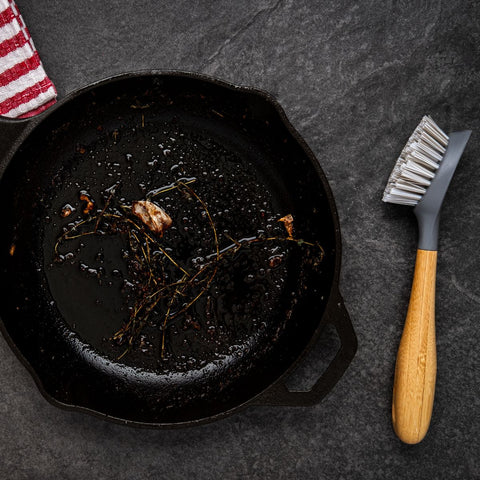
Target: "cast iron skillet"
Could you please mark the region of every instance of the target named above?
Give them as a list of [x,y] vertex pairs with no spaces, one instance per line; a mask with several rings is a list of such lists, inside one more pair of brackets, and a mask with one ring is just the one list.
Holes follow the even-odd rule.
[[[2,207],[2,231],[0,246],[1,329],[10,346],[30,371],[44,396],[57,406],[80,410],[123,423],[155,427],[189,425],[215,420],[248,405],[311,405],[319,402],[341,377],[356,352],[357,340],[339,291],[341,244],[338,218],[330,187],[312,152],[287,120],[279,104],[266,93],[233,85],[195,74],[150,72],[124,75],[99,82],[65,98],[49,110],[30,120],[1,120],[0,200]],[[56,263],[53,250],[56,239],[71,220],[58,214],[67,202],[79,210],[78,192],[86,188],[101,209],[106,188],[121,183],[120,194],[127,201],[143,198],[149,190],[195,177],[194,188],[210,208],[219,232],[227,232],[238,239],[267,230],[278,233],[283,226],[275,220],[289,213],[293,214],[296,238],[318,241],[326,252],[322,262],[314,268],[300,245],[254,247],[239,253],[218,276],[218,281],[187,316],[180,317],[168,327],[166,357],[162,360],[159,354],[159,326],[152,319],[140,346],[118,360],[120,350],[108,338],[129,315],[122,293],[125,286],[122,236],[79,238],[62,264]],[[284,384],[286,378],[316,341],[327,323],[335,326],[342,345],[332,362],[309,392],[291,392]],[[208,246],[201,244],[202,227],[201,209],[190,207],[199,214],[174,219],[174,226],[164,237],[165,245],[187,266],[199,256],[208,254]],[[175,190],[157,200],[166,210],[180,211],[185,200]],[[221,248],[229,242],[220,235]]]

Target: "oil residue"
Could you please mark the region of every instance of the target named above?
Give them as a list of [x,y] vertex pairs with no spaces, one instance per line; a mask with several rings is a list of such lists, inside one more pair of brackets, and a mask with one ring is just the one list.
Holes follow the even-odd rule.
[[[115,187],[115,199],[126,204],[155,196],[155,201],[172,218],[173,223],[162,239],[162,251],[151,251],[152,259],[169,253],[186,269],[197,271],[215,255],[215,244],[209,219],[213,220],[218,236],[218,247],[221,252],[246,239],[285,236],[283,225],[278,223],[279,217],[291,213],[283,210],[276,193],[250,153],[174,121],[150,122],[143,120],[143,126],[130,127],[128,120],[112,129],[97,127],[95,140],[76,151],[52,184],[53,209],[62,213],[68,204],[71,213],[67,216],[60,215],[45,224],[45,259],[48,282],[57,306],[73,330],[103,355],[116,361],[125,349],[110,339],[125,323],[131,314],[138,285],[129,265],[131,258],[127,235],[110,235],[99,226],[97,234],[73,239],[54,253],[54,246],[63,232],[80,223],[93,208],[102,210]],[[160,302],[153,310],[130,352],[122,358],[122,362],[154,369],[185,370],[198,367],[268,338],[272,339],[280,327],[286,297],[291,298],[291,292],[284,292],[289,269],[295,247],[284,242],[260,242],[240,250],[218,266],[214,281],[194,305],[169,323],[163,333],[163,323],[167,302]],[[208,213],[190,193],[172,187],[180,181],[194,181],[194,192],[208,207]],[[164,275],[174,278],[171,266],[164,269]],[[162,355],[162,337],[165,337],[165,355]]]

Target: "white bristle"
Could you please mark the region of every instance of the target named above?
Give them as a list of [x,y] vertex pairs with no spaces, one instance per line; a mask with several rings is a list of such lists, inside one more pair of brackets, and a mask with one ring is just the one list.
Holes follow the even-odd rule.
[[387,202],[414,206],[419,202],[433,179],[446,150],[448,143],[448,137],[429,116],[424,116],[405,145],[389,177],[383,196],[383,201]]

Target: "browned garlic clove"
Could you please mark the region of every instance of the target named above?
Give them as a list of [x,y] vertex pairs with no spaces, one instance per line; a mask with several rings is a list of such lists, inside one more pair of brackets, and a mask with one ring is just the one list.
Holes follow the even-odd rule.
[[163,232],[171,226],[172,220],[170,216],[160,207],[149,201],[140,200],[133,203],[131,209],[132,213],[136,216],[153,232],[163,237]]

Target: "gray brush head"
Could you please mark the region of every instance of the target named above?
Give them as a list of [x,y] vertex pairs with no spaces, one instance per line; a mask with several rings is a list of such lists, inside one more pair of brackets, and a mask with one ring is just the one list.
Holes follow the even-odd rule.
[[404,148],[389,178],[383,197],[383,201],[393,203],[415,206],[414,210],[419,226],[419,239],[418,248],[425,250],[437,250],[438,238],[439,215],[444,197],[470,135],[471,131],[455,132],[447,136],[430,117],[425,116],[417,127]]
[[383,201],[393,203],[414,206],[421,200],[431,183],[446,151],[449,138],[429,116],[424,116],[408,140],[399,157],[389,177],[383,196]]

